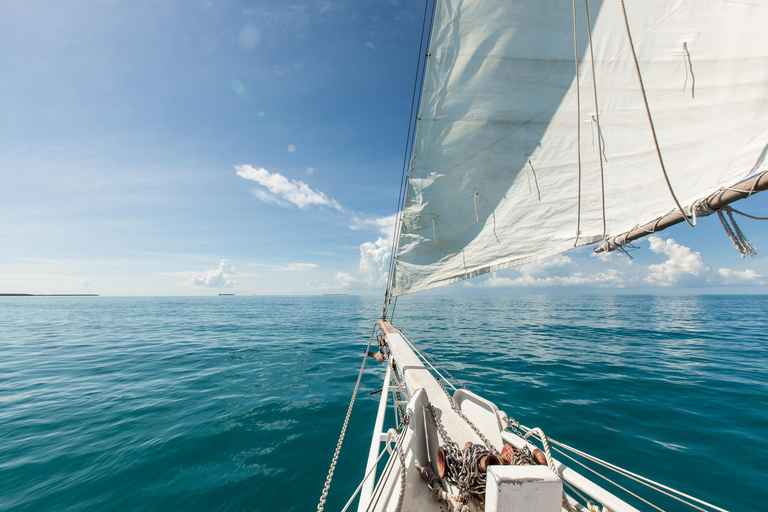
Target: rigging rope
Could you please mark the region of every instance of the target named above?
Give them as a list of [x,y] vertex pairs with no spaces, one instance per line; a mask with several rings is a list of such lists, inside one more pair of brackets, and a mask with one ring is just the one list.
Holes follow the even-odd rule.
[[[726,206],[717,211],[718,218],[731,241],[740,253],[741,257],[750,256],[750,257],[755,256],[757,252],[754,246],[749,241],[740,229],[733,216],[734,211],[730,206]],[[730,221],[730,226],[724,215],[727,214]]]
[[672,186],[664,164],[661,152],[649,106],[635,49],[631,34],[624,0],[620,0],[627,34],[631,51],[633,57],[645,108],[652,134],[656,151],[666,184],[673,199],[685,221],[692,227],[696,225],[686,214],[675,193]]
[[368,356],[368,352],[374,338],[376,326],[374,326],[367,346],[363,356],[363,360],[346,415],[328,473],[326,480],[317,509],[318,512],[323,512],[324,507],[334,473],[349,421],[361,380]]
[[[526,439],[532,435],[538,436],[542,442],[547,464],[555,473],[559,474],[555,461],[551,454],[549,442],[575,454],[579,455],[601,466],[691,507],[701,511],[706,512],[706,510],[686,500],[690,500],[708,508],[720,512],[728,512],[723,509],[705,501],[699,499],[607,462],[548,437],[538,428],[532,429],[521,424],[510,417],[508,421],[508,427],[518,428],[525,434],[521,437]],[[403,339],[423,357],[428,358],[434,365],[428,363],[434,372],[444,380],[448,382],[434,366],[438,367],[460,386],[467,389],[458,379],[419,347],[403,335]],[[652,503],[578,461],[560,449],[554,447],[553,449],[621,489],[652,507],[658,510],[663,510]],[[454,407],[453,401],[442,383],[438,379],[438,382]],[[470,427],[476,428],[469,419],[458,411]],[[491,451],[495,451],[490,443],[482,436],[484,442]],[[571,503],[567,502],[568,507],[571,508]],[[571,486],[564,480],[565,485]]]
[[427,46],[431,37],[436,4],[436,0],[432,0],[432,12],[426,39],[424,37],[427,26],[427,14],[429,10],[430,0],[426,0],[422,23],[422,28],[412,94],[411,106],[401,175],[398,202],[395,214],[394,230],[390,255],[387,284],[382,318],[386,319],[387,311],[391,295],[395,265],[395,257],[400,237],[402,220],[401,211],[404,207],[406,198],[408,181],[407,172],[409,168],[409,156],[412,155],[415,137],[416,120],[413,113],[420,108],[421,97],[418,93],[423,86],[428,55],[423,55],[423,48],[426,40]]
[[590,13],[589,6],[589,0],[585,0],[590,54],[591,62],[595,112],[595,119],[598,131],[598,144],[600,168],[601,188],[602,213],[603,229],[603,238],[605,238],[607,230],[606,225],[605,202],[604,172],[603,157],[603,149],[599,116],[598,95],[597,90],[595,64],[593,48]]

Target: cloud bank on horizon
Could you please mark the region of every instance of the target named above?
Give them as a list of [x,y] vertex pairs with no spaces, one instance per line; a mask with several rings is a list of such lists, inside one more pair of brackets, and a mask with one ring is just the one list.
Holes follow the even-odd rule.
[[637,265],[631,260],[620,254],[614,253],[594,255],[601,263],[601,267],[609,265],[620,268],[609,268],[596,272],[585,272],[578,270],[580,265],[569,256],[562,254],[548,259],[521,266],[511,270],[517,277],[502,277],[496,272],[476,285],[467,281],[464,286],[495,287],[517,287],[521,288],[581,286],[588,287],[644,288],[653,287],[667,288],[676,285],[693,288],[711,286],[764,286],[766,282],[761,275],[752,270],[738,271],[726,268],[714,269],[704,262],[700,253],[694,251],[671,238],[663,239],[655,234],[647,238],[651,251],[667,258],[663,263],[648,265]]
[[[599,271],[582,270],[583,266],[595,266],[563,254],[492,274],[488,278],[463,282],[464,287],[493,288],[550,288],[557,287],[638,288],[668,288],[675,285],[684,287],[766,285],[761,275],[750,269],[739,271],[726,268],[713,269],[704,262],[701,254],[674,240],[653,235],[647,238],[651,252],[667,258],[664,262],[647,265],[637,265],[630,259],[614,253],[594,255],[599,262]],[[336,272],[333,282],[311,281],[307,284],[308,289],[317,291],[336,290],[365,290],[384,289],[387,279],[395,220],[395,215],[377,218],[353,213],[350,230],[378,232],[377,240],[362,243],[359,247],[359,261],[356,269]],[[314,190],[301,181],[288,179],[280,174],[247,165],[236,166],[238,176],[258,182],[263,188],[254,191],[254,195],[262,201],[286,207],[295,206],[305,210],[311,206],[329,207],[339,212],[350,213],[345,207],[319,190]]]

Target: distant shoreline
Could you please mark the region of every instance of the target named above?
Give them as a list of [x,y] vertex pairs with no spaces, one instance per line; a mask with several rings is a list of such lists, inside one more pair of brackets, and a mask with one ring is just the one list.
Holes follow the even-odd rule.
[[38,294],[16,293],[0,293],[0,297],[98,297],[100,294]]

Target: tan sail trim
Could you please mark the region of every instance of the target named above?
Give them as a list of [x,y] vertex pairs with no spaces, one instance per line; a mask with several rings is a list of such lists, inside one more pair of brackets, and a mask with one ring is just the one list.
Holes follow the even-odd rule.
[[[755,193],[768,189],[768,170],[731,187],[718,190],[702,200],[697,201],[683,210],[688,217],[702,216],[701,211],[712,213],[731,203],[745,198]],[[686,216],[677,210],[626,233],[606,239],[594,249],[594,253],[610,252],[626,244],[684,221]]]

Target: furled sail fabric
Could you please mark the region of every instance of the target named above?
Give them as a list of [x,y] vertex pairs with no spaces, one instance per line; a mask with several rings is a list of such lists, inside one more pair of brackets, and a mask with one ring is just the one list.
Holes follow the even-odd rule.
[[[423,290],[553,255],[645,224],[676,208],[660,167],[627,34],[620,0],[590,1],[592,42],[590,49],[584,1],[577,1],[579,93],[577,97],[574,45],[574,15],[571,3],[560,0],[438,0],[395,264],[392,291],[397,295]],[[659,144],[673,190],[683,206],[768,168],[768,1],[680,0],[627,0],[626,11]],[[597,110],[592,82],[592,52],[597,86]]]

